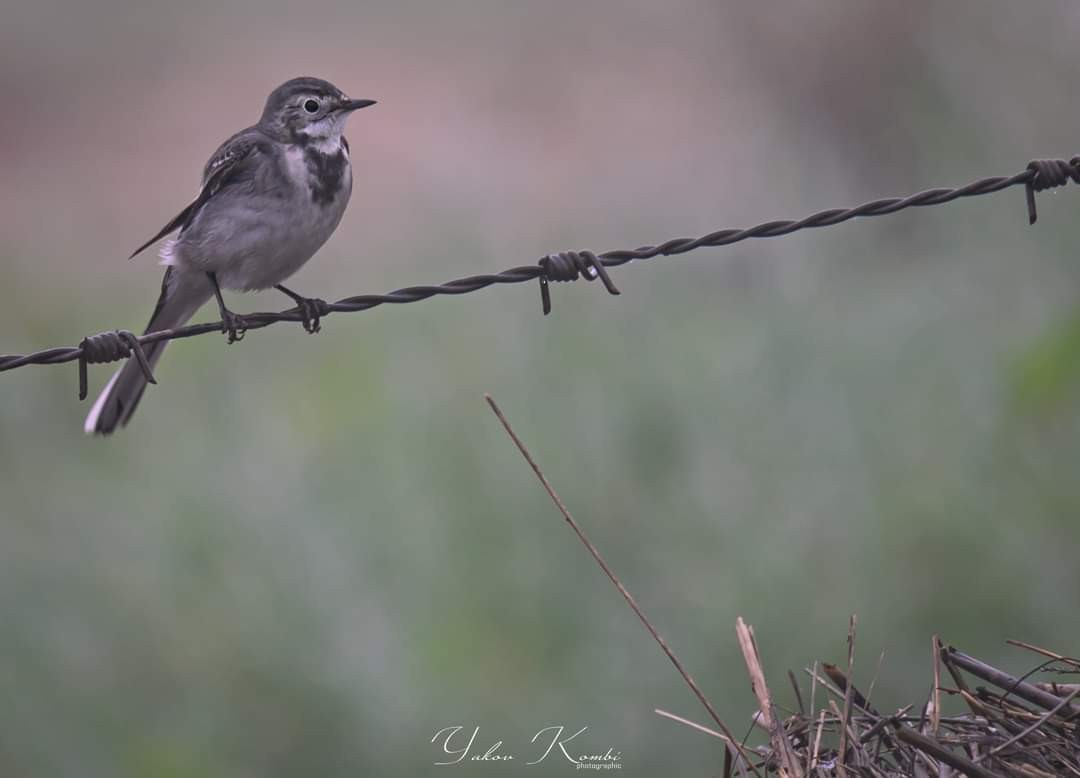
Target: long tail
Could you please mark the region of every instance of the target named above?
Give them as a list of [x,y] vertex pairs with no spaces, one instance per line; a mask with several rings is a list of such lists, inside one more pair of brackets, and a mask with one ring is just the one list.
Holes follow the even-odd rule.
[[[146,381],[136,360],[129,358],[112,377],[92,406],[84,425],[85,433],[107,435],[128,423],[138,404],[146,387]],[[201,274],[176,271],[173,267],[168,267],[162,282],[161,294],[145,333],[180,327],[185,324],[212,295],[211,286]],[[152,368],[159,361],[167,342],[159,341],[144,348],[147,358]]]

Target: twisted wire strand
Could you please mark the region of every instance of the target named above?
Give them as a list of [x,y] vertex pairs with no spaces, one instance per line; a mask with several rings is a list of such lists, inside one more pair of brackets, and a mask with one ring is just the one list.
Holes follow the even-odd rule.
[[[514,284],[539,280],[543,313],[551,312],[549,283],[599,279],[610,295],[620,294],[606,270],[634,261],[681,254],[701,248],[727,246],[747,239],[781,237],[805,229],[833,226],[859,217],[884,216],[910,208],[941,205],[962,198],[989,195],[1017,185],[1025,185],[1029,225],[1037,221],[1035,193],[1074,182],[1080,184],[1080,154],[1068,160],[1058,159],[1034,160],[1023,170],[1011,176],[988,177],[957,188],[933,188],[904,197],[878,199],[850,208],[830,208],[797,220],[774,220],[743,229],[723,229],[695,238],[675,238],[659,244],[627,250],[614,250],[597,254],[590,251],[566,251],[544,256],[536,264],[514,267],[497,273],[469,276],[440,284],[404,287],[388,293],[357,295],[326,304],[326,313],[365,311],[380,305],[418,302],[439,295],[462,295],[500,284]],[[128,331],[110,331],[83,339],[78,346],[49,348],[26,355],[0,355],[0,372],[30,365],[53,365],[79,360],[80,400],[86,396],[86,364],[116,361],[135,355],[149,382],[155,382],[141,347],[152,343],[222,331],[222,322],[209,322],[135,336]],[[298,307],[279,312],[259,312],[243,315],[248,330],[259,329],[277,322],[302,322]]]

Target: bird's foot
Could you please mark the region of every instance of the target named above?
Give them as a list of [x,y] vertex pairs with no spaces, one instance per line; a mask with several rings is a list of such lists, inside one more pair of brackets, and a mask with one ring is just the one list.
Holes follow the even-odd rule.
[[247,327],[246,322],[243,316],[234,313],[226,309],[222,309],[220,313],[222,317],[222,325],[221,332],[227,335],[229,344],[242,340],[246,332]]
[[276,288],[286,294],[294,300],[301,318],[302,327],[310,334],[315,334],[321,330],[321,318],[330,312],[329,304],[324,300],[319,298],[308,298],[298,294],[278,284]]
[[212,289],[218,305],[221,318],[221,331],[229,337],[227,343],[231,344],[242,339],[247,329],[245,318],[230,311],[225,305],[217,278],[216,273],[207,271],[206,275]]
[[301,316],[302,327],[310,334],[315,334],[321,330],[321,317],[325,315],[329,312],[328,304],[323,300],[319,298],[300,298],[297,302],[297,306]]

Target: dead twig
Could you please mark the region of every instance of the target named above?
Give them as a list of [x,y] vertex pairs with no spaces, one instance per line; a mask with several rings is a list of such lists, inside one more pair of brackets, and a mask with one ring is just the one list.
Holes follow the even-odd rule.
[[[727,747],[735,747],[738,742],[723,722],[715,708],[647,617],[630,593],[607,564],[598,550],[586,536],[556,492],[524,444],[514,431],[500,408],[489,394],[485,394],[485,399],[505,430],[535,474],[545,490],[565,520],[662,650],[691,690],[701,703],[727,739]],[[757,776],[761,775],[744,749],[739,748],[739,754]]]

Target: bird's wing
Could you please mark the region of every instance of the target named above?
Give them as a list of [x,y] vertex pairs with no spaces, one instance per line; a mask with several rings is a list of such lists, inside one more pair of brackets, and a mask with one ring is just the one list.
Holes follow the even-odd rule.
[[131,254],[131,259],[163,237],[178,229],[182,232],[193,220],[206,203],[229,182],[237,178],[250,163],[253,150],[258,146],[263,137],[251,130],[244,130],[225,141],[211,157],[204,168],[202,187],[198,197],[171,220],[153,237],[140,246]]

